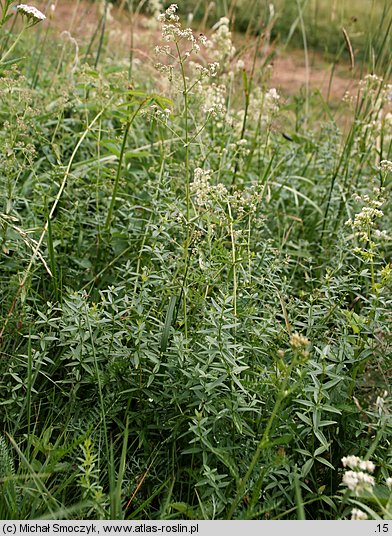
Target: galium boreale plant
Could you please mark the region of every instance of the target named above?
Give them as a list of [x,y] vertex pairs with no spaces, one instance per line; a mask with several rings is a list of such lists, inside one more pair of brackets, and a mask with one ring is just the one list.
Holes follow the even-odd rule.
[[373,195],[365,194],[361,196],[357,194],[354,195],[355,201],[364,205],[358,213],[351,219],[347,220],[346,225],[352,228],[354,232],[353,236],[358,240],[359,246],[354,249],[354,253],[360,256],[361,259],[370,266],[372,291],[376,292],[376,277],[375,268],[377,253],[382,242],[390,239],[386,230],[379,229],[378,221],[384,216],[384,212],[381,210],[387,199],[384,197],[387,174],[392,171],[392,162],[384,160],[380,164],[379,168],[381,179],[381,185],[374,188]]
[[390,401],[387,390],[377,398],[373,408],[366,411],[368,417],[375,421],[371,426],[375,433],[372,444],[364,458],[354,455],[345,456],[340,460],[345,470],[342,479],[342,483],[346,488],[343,492],[340,507],[343,516],[349,515],[349,506],[354,506],[351,512],[351,519],[391,519],[392,513],[392,483],[390,458],[387,452],[384,459],[380,458],[375,463],[369,459],[378,447],[383,435],[387,437],[391,428]]
[[[198,217],[199,234],[203,228],[207,234],[215,239],[228,240],[230,244],[230,256],[227,260],[232,269],[233,285],[233,314],[237,317],[238,270],[241,270],[241,265],[244,260],[249,259],[249,240],[251,233],[251,226],[254,221],[257,208],[262,199],[262,191],[258,185],[253,185],[242,191],[230,192],[222,182],[214,184],[211,171],[196,168],[193,173],[194,178],[190,186],[194,209]],[[194,248],[196,255],[198,252],[198,247]],[[200,256],[204,255],[201,247]]]
[[[272,410],[262,434],[258,441],[257,446],[254,452],[246,472],[238,481],[236,493],[227,514],[227,519],[232,519],[241,500],[244,496],[248,483],[254,472],[261,457],[266,454],[271,445],[271,440],[272,432],[278,419],[279,412],[284,408],[285,403],[296,388],[290,385],[294,369],[298,368],[302,368],[309,358],[311,342],[307,337],[301,334],[295,332],[290,334],[289,344],[291,348],[286,351],[281,349],[278,353],[276,370],[277,374],[277,388],[278,390]],[[257,487],[261,488],[262,482],[262,478]]]
[[[186,215],[186,237],[184,245],[184,274],[187,274],[189,263],[189,249],[192,238],[189,224],[191,217],[190,174],[190,146],[199,133],[192,128],[190,113],[190,94],[200,80],[204,77],[216,77],[219,66],[217,62],[207,63],[207,67],[193,61],[193,69],[197,73],[195,78],[189,79],[187,68],[192,58],[201,52],[201,47],[207,47],[208,39],[202,34],[196,38],[191,28],[183,28],[177,13],[178,8],[177,4],[171,4],[165,12],[159,15],[158,20],[161,24],[162,40],[167,44],[155,47],[156,54],[165,57],[166,61],[156,63],[155,68],[166,76],[175,93],[182,93],[183,118],[184,126],[180,141],[183,145],[185,153],[184,158],[184,172]],[[186,296],[184,296],[184,326],[186,335],[188,327],[187,318]],[[186,275],[183,282],[181,295],[185,289]]]

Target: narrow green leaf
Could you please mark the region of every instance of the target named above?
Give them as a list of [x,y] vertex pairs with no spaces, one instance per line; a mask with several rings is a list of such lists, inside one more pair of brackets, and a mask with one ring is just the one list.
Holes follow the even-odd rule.
[[174,312],[177,300],[177,296],[171,296],[169,301],[169,305],[167,311],[163,330],[161,338],[161,343],[160,348],[161,352],[166,352],[169,338],[170,330],[172,324]]

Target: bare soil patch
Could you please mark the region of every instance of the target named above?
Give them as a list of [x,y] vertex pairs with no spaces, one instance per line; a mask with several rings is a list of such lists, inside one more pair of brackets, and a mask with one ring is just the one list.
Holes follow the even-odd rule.
[[[281,51],[277,50],[271,65],[272,69],[270,81],[270,85],[280,90],[283,94],[288,95],[296,94],[308,84],[311,90],[319,90],[324,97],[334,101],[341,99],[347,91],[354,91],[358,82],[357,77],[351,72],[348,64],[344,63],[337,65],[332,76],[332,64],[326,62],[320,54],[312,52],[308,69],[306,66],[304,52],[299,50],[291,50]],[[159,28],[152,25],[150,20],[140,15],[132,20],[126,11],[113,8],[106,24],[105,33],[106,43],[112,51],[114,56],[123,57],[129,54],[131,46],[133,50],[133,56],[143,62],[150,61],[152,65],[155,60],[153,50],[154,45],[159,42]],[[102,12],[97,4],[83,0],[57,0],[49,22],[55,34],[67,31],[80,43],[87,44],[94,38],[96,48],[99,38],[97,28],[102,21]],[[41,1],[37,4],[44,11],[48,3]]]

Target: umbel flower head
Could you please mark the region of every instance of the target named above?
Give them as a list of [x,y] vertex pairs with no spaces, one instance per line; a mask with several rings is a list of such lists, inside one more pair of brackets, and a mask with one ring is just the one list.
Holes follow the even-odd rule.
[[346,471],[343,476],[343,483],[358,496],[363,492],[371,492],[375,484],[375,478],[368,473],[373,473],[375,469],[375,464],[369,460],[365,460],[353,455],[342,458],[342,463],[344,467],[348,467],[354,470]]
[[360,495],[361,493],[366,491],[371,492],[375,484],[374,477],[362,471],[346,471],[343,476],[343,483],[352,491],[357,495]]
[[33,6],[25,4],[20,4],[16,6],[17,13],[18,12],[28,20],[29,26],[32,26],[46,19],[46,16],[39,10]]
[[367,520],[368,518],[367,514],[359,509],[353,508],[351,514],[351,520]]

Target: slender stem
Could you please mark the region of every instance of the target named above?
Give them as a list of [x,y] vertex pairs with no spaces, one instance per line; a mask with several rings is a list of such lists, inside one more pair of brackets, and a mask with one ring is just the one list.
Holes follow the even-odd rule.
[[239,487],[236,495],[229,510],[227,518],[229,520],[231,519],[240,501],[244,494],[247,482],[248,482],[252,474],[264,448],[268,447],[270,439],[269,435],[275,419],[278,413],[282,403],[286,395],[285,391],[294,365],[294,360],[289,366],[285,377],[266,427],[257,447],[245,476],[241,479]]
[[94,66],[96,68],[99,62],[99,60],[102,50],[105,32],[106,28],[107,16],[109,1],[105,0],[104,10],[102,24],[99,42],[95,61]]
[[109,232],[110,228],[112,219],[112,215],[116,198],[121,172],[122,166],[126,145],[127,140],[130,128],[139,111],[145,103],[147,99],[144,99],[140,104],[129,120],[127,122],[125,128],[120,154],[115,180],[113,187],[110,205],[109,207],[105,225],[106,228]]
[[368,235],[370,254],[370,261],[371,279],[371,283],[372,291],[374,294],[376,290],[375,279],[374,258],[374,251],[371,233],[371,229],[369,224],[368,227]]
[[228,203],[229,221],[229,225],[231,241],[232,257],[233,281],[233,304],[234,316],[237,317],[237,289],[238,283],[237,279],[236,256],[236,249],[234,232],[233,225],[233,220],[231,210],[230,203]]
[[20,33],[14,42],[11,46],[0,59],[0,65],[1,65],[13,50],[20,40],[26,28],[26,25],[21,31]]
[[0,27],[4,25],[6,21],[7,17],[8,10],[11,4],[11,1],[13,0],[5,0],[5,4],[3,6],[3,2],[1,2],[2,14],[2,16],[0,22]]
[[297,0],[297,4],[301,29],[303,40],[304,51],[305,63],[305,93],[306,97],[305,104],[305,114],[304,121],[305,127],[309,116],[309,72],[310,74],[309,65],[309,61],[307,41],[305,26],[304,22],[303,15],[302,7],[299,0]]
[[[188,93],[187,84],[184,66],[184,63],[182,59],[180,50],[177,41],[176,43],[176,47],[179,59],[182,79],[183,83],[184,107],[185,129],[185,172],[186,194],[187,219],[189,222],[190,214],[190,202],[189,179],[189,143],[188,120],[188,104],[189,106],[188,97]],[[188,230],[188,236],[189,234],[189,228]]]
[[[185,176],[186,198],[186,239],[184,249],[185,271],[186,275],[188,272],[189,254],[188,250],[190,245],[190,230],[189,226],[190,214],[190,201],[189,166],[189,123],[188,118],[189,112],[188,108],[189,104],[188,97],[188,91],[183,59],[177,42],[175,43],[179,60],[183,85],[185,128]],[[185,278],[182,290],[184,297],[183,303],[184,321],[184,330],[185,338],[187,339],[188,326],[187,321],[187,315],[186,298],[187,298],[185,286],[186,281]]]

